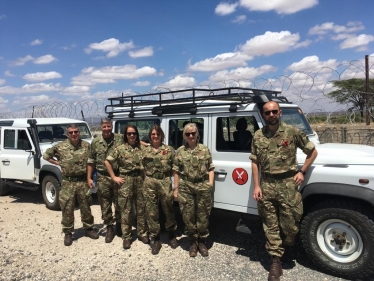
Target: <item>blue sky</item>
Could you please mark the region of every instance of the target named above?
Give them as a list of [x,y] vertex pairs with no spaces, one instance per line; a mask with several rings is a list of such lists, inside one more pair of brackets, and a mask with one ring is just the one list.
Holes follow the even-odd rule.
[[0,108],[1,112],[12,111],[29,106],[64,101],[75,101],[105,99],[127,93],[144,93],[162,88],[175,89],[204,86],[215,87],[231,85],[281,90],[292,100],[301,104],[305,111],[319,111],[329,106],[328,110],[336,110],[336,106],[323,97],[331,88],[330,80],[339,78],[364,77],[362,72],[365,55],[373,55],[370,59],[374,62],[374,19],[368,12],[374,10],[374,1],[338,0],[246,0],[230,1],[198,0],[179,1],[155,0],[82,0],[78,1],[38,0],[0,0]]

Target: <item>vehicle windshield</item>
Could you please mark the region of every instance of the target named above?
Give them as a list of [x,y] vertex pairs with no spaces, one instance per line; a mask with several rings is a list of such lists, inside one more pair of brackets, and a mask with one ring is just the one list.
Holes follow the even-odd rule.
[[286,123],[295,127],[296,127],[301,130],[306,134],[309,135],[313,134],[313,131],[304,115],[301,110],[302,109],[296,108],[281,108],[282,110],[282,116],[281,118],[282,122]]
[[[39,142],[43,143],[44,142],[61,141],[67,139],[67,132],[66,134],[68,124],[57,124],[53,125],[37,125],[38,134],[39,138]],[[77,125],[80,131],[80,135],[82,139],[89,139],[91,138],[91,134],[89,129],[86,123],[78,123]]]

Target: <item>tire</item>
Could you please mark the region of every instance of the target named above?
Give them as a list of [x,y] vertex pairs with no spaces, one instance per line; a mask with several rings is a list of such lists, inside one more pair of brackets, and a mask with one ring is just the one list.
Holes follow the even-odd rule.
[[374,223],[369,214],[358,204],[341,200],[342,201],[325,201],[318,204],[303,218],[301,226],[300,233],[302,244],[306,252],[311,260],[324,271],[331,275],[350,279],[365,278],[374,275]]
[[54,175],[48,175],[43,178],[42,185],[42,191],[43,199],[45,203],[47,208],[53,210],[60,210],[59,200],[60,184]]
[[5,183],[1,178],[0,181],[0,196],[4,196],[8,194],[10,189],[9,185],[5,184]]

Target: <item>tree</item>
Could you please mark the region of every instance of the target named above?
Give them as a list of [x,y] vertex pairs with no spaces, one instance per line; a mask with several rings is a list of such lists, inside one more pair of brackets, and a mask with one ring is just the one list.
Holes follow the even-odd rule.
[[[351,111],[355,109],[359,109],[362,119],[364,116],[364,110],[366,107],[366,84],[365,79],[354,78],[346,80],[336,80],[332,81],[333,85],[338,89],[328,93],[327,96],[332,99],[339,103],[344,104],[349,103],[353,105],[349,110]],[[374,89],[374,79],[369,79],[370,89]],[[372,98],[372,94],[370,90],[370,99]]]

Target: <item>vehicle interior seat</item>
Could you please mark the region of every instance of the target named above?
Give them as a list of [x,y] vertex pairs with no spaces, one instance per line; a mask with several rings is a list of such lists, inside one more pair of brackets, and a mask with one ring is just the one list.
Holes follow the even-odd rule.
[[51,131],[39,131],[38,133],[39,139],[41,142],[46,141],[52,141],[53,137],[53,135]]
[[242,117],[243,118],[239,118],[236,124],[236,130],[238,130],[233,133],[234,142],[236,150],[243,150],[250,151],[251,146],[251,142],[253,137],[251,132],[247,130],[247,126],[248,126],[246,119]]
[[54,130],[53,137],[59,139],[67,139],[67,136],[65,134],[64,129],[60,126],[56,127]]

